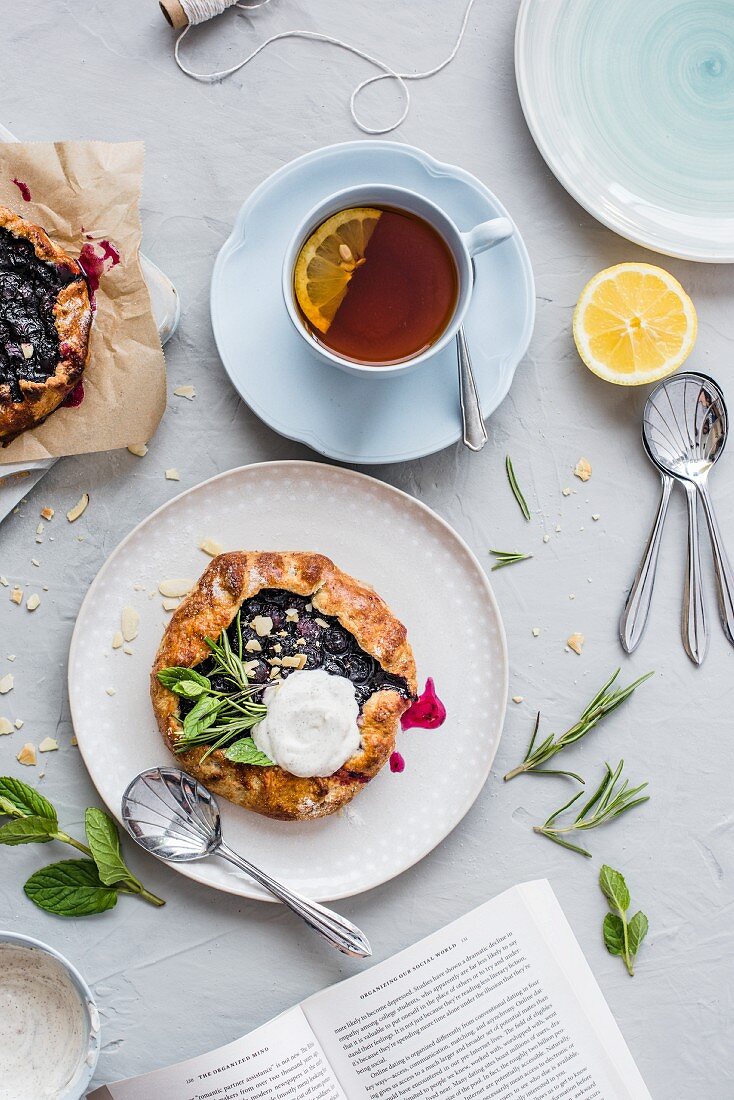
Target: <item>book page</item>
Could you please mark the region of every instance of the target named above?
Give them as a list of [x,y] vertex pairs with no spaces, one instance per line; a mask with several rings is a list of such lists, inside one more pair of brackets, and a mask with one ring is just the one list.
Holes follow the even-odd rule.
[[301,1010],[298,1006],[243,1038],[214,1051],[167,1068],[100,1088],[89,1094],[88,1100],[177,1100],[310,1100],[347,1100]]
[[[547,881],[516,887],[389,960],[304,1002],[302,1007],[349,1100],[390,1100],[445,1097],[459,1100],[651,1100],[646,1087]],[[549,948],[549,933],[557,947]]]

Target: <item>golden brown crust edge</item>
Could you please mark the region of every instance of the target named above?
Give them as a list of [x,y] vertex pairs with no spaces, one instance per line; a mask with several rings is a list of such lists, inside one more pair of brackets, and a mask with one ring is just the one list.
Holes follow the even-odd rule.
[[[216,556],[174,614],[160,643],[151,674],[151,697],[159,729],[172,752],[176,741],[178,698],[158,682],[157,674],[162,668],[174,665],[190,667],[205,659],[209,652],[204,637],[217,637],[230,624],[242,603],[264,588],[282,588],[311,598],[315,608],[340,620],[367,653],[374,657],[387,672],[405,679],[411,696],[417,691],[415,663],[406,630],[374,590],[339,570],[327,557],[309,552],[274,553],[237,551]],[[176,756],[182,767],[217,794],[258,813],[285,820],[316,820],[345,806],[384,765],[393,749],[400,718],[410,703],[395,690],[381,690],[372,694],[363,707],[361,729],[362,749],[332,777],[297,778],[277,767],[263,768],[229,762],[219,749],[202,761],[205,750],[202,746]]]
[[20,379],[20,388],[23,395],[23,402],[12,401],[8,385],[0,385],[0,443],[7,445],[22,432],[42,422],[58,407],[82,378],[87,359],[92,315],[88,287],[81,268],[77,261],[52,242],[43,229],[21,217],[8,208],[0,205],[0,227],[7,228],[15,237],[22,237],[31,242],[38,259],[68,268],[77,278],[59,291],[54,309],[55,324],[59,338],[61,354],[54,374],[41,383]]

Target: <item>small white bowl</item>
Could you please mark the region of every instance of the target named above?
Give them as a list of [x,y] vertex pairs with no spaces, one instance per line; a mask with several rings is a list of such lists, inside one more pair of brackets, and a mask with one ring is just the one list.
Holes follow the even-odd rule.
[[99,1055],[100,1045],[100,1023],[97,1005],[87,984],[80,974],[65,957],[48,945],[32,937],[8,931],[0,931],[0,945],[5,944],[44,952],[53,958],[62,966],[79,998],[79,1002],[86,1020],[86,1051],[80,1049],[79,1063],[73,1078],[55,1100],[80,1100],[85,1094],[95,1071]]

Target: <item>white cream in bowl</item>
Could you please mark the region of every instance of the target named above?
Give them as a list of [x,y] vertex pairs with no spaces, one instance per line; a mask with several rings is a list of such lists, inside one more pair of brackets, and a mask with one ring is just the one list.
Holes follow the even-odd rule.
[[98,1021],[95,1006],[85,996],[81,981],[76,984],[67,968],[54,954],[19,937],[12,937],[7,941],[0,940],[0,1100],[53,1100],[82,1096],[96,1060]]

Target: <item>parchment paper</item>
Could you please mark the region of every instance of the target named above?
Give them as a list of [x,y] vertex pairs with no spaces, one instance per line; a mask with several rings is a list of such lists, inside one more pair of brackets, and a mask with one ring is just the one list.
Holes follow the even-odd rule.
[[[75,408],[60,407],[39,427],[28,431],[0,451],[0,464],[119,448],[150,439],[162,416],[166,402],[165,363],[148,293],[139,264],[141,229],[138,205],[142,178],[144,149],[142,143],[62,142],[0,144],[0,203],[44,228],[51,238],[76,258],[85,243],[97,244],[104,238],[120,253],[120,262],[102,275],[95,297],[96,304],[88,363],[84,376],[85,400]],[[32,198],[26,202],[14,178],[26,185]]]

